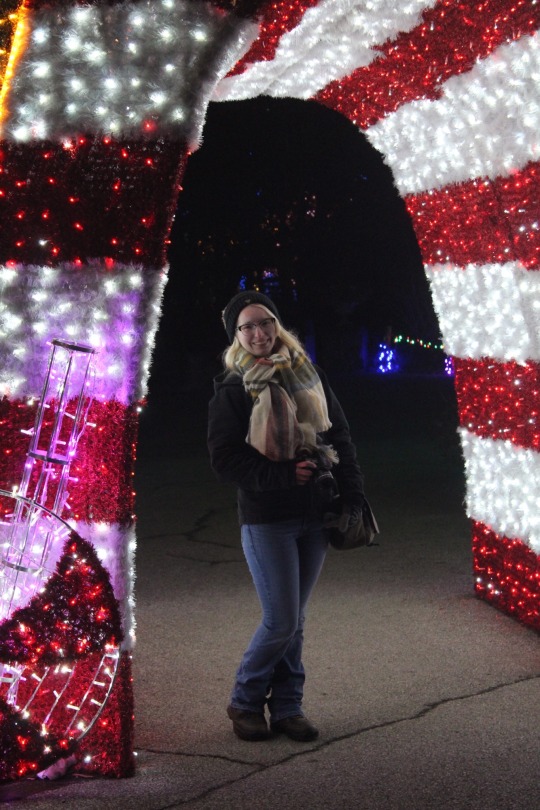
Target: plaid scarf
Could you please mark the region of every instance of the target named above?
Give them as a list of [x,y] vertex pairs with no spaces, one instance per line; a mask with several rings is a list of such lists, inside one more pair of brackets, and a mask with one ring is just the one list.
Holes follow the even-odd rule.
[[293,351],[282,345],[280,352],[267,358],[257,358],[245,350],[238,355],[235,367],[242,377],[245,390],[251,395],[254,401],[246,442],[270,459],[276,461],[290,460],[301,456],[303,451],[308,454],[316,450],[323,453],[331,463],[337,463],[337,455],[333,449],[319,442],[317,434],[330,428],[326,398],[320,378],[306,354]]

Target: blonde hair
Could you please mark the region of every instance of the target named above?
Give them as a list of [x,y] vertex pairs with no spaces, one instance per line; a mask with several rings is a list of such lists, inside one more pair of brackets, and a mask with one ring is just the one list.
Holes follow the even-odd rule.
[[[286,329],[270,310],[258,302],[256,306],[264,310],[270,318],[275,318],[276,334],[276,342],[279,341],[281,345],[285,345],[291,350],[295,352],[305,353],[305,349],[296,335],[291,331]],[[231,370],[235,370],[235,364],[239,353],[245,351],[235,333],[233,343],[223,352],[223,363],[226,369]]]

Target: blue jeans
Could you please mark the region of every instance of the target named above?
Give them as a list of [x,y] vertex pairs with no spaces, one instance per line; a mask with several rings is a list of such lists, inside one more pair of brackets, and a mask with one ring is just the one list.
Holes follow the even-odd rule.
[[303,632],[306,605],[322,568],[328,546],[326,534],[319,520],[306,521],[298,519],[268,524],[242,525],[241,532],[243,549],[262,608],[262,620],[242,658],[231,697],[231,705],[238,709],[262,713],[267,702],[273,721],[300,714],[305,676],[302,660]]

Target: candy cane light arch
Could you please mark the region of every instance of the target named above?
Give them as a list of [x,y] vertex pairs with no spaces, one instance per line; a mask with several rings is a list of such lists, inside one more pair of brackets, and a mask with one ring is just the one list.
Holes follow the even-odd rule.
[[[79,771],[124,777],[133,769],[130,659],[134,638],[133,602],[134,496],[132,486],[138,412],[144,398],[167,269],[166,245],[185,161],[200,141],[207,102],[267,95],[317,100],[348,117],[386,158],[412,218],[448,354],[454,357],[477,593],[534,628],[540,627],[539,393],[540,103],[538,98],[540,5],[534,0],[411,0],[403,4],[388,0],[291,0],[260,3],[247,0],[0,0],[1,141],[0,146],[0,345],[2,364],[0,487],[11,492],[21,482],[52,341],[86,346],[93,354],[93,383],[84,432],[70,461],[68,494],[60,515],[76,532],[57,553],[57,566],[30,604],[16,604],[0,623],[0,662],[39,679],[47,667],[76,663],[52,712],[37,701],[23,705],[24,684],[11,700],[0,683],[0,779],[23,778],[69,755]],[[87,693],[109,643],[119,652],[106,696],[92,721],[72,735],[71,707]],[[67,593],[77,609],[77,622],[64,613]],[[104,616],[111,620],[108,634],[93,631]],[[83,643],[69,643],[71,620]],[[43,623],[43,598],[52,621]]]

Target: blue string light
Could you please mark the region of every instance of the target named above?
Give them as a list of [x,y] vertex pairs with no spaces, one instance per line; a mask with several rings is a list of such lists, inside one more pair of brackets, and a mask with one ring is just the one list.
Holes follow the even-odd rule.
[[397,354],[395,350],[384,343],[380,343],[377,360],[377,369],[378,373],[396,373],[399,369],[399,365],[397,361]]

